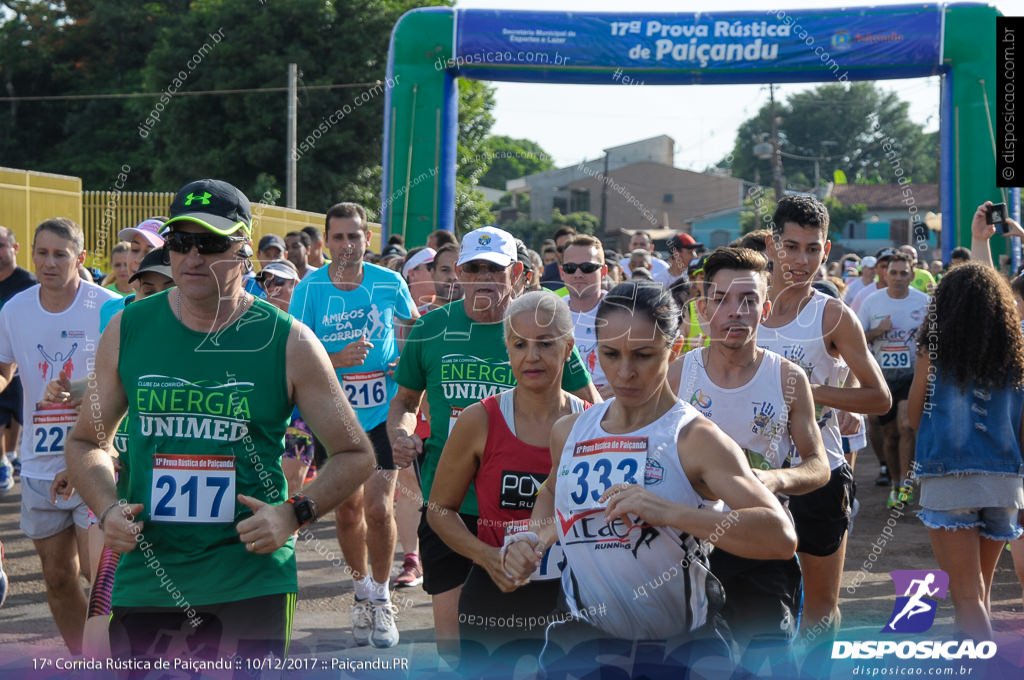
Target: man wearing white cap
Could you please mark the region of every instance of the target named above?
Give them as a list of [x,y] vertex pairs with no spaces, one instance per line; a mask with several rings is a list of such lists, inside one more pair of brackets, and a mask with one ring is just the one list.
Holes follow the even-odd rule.
[[[478,401],[515,386],[504,341],[502,318],[513,298],[513,284],[522,274],[514,237],[500,228],[487,226],[468,233],[463,240],[456,268],[465,297],[425,316],[411,331],[395,374],[399,388],[388,413],[388,433],[391,439],[396,464],[402,467],[412,464],[420,453],[426,452],[421,467],[422,492],[427,502],[440,455],[454,422],[463,409]],[[452,551],[430,528],[424,517],[419,528],[420,552],[424,575],[423,587],[433,598],[435,634],[439,652],[450,659],[458,655],[458,598],[472,562]],[[594,404],[601,400],[575,348],[563,373],[562,388]],[[416,414],[425,391],[431,415],[431,433],[425,444],[416,434]],[[459,513],[469,530],[476,531],[478,510],[475,492],[471,488]]]
[[849,305],[853,301],[859,292],[863,290],[866,286],[873,284],[876,276],[875,269],[877,262],[875,256],[866,256],[860,262],[861,268],[859,278],[854,278],[847,284],[847,288],[844,299]]
[[339,506],[336,514],[338,541],[353,580],[355,601],[352,614],[353,635],[357,644],[385,648],[397,645],[399,638],[388,586],[397,538],[393,506],[397,473],[386,429],[389,402],[398,390],[390,370],[399,353],[395,329],[396,322],[419,318],[407,285],[395,271],[363,261],[371,236],[364,207],[354,203],[339,203],[328,209],[325,220],[325,239],[332,263],[309,274],[296,286],[290,307],[291,314],[311,327],[324,345],[362,428],[367,432],[377,458],[377,468],[358,493]]

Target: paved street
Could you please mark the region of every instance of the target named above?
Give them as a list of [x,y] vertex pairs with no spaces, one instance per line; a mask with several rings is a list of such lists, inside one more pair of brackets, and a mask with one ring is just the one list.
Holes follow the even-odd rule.
[[[419,677],[438,668],[433,649],[433,626],[429,599],[419,587],[398,592],[400,644],[389,651],[354,647],[350,632],[351,581],[337,565],[340,558],[332,516],[314,526],[314,540],[298,542],[300,592],[291,653],[298,666],[288,677],[309,677],[314,666],[323,677],[346,677],[346,659],[395,664],[395,670],[360,670],[351,673],[353,677],[393,678]],[[844,638],[876,639],[892,612],[894,591],[888,571],[936,567],[925,528],[909,511],[900,516],[885,510],[883,489],[872,485],[878,466],[870,452],[861,456],[856,475],[861,506],[847,556],[842,603]],[[11,577],[11,591],[4,608],[0,610],[0,678],[26,677],[23,670],[69,656],[61,643],[46,604],[39,563],[32,546],[18,528],[19,484],[0,499],[0,534],[6,549],[5,568]],[[1000,560],[993,590],[992,602],[996,631],[1019,639],[1024,631],[1020,588],[1008,552]],[[939,616],[929,635],[944,636],[951,632],[952,606],[948,597],[939,605]],[[49,670],[31,677],[56,677],[66,675]],[[874,544],[878,556],[875,562],[867,560]],[[894,518],[889,531],[885,531],[890,516]]]

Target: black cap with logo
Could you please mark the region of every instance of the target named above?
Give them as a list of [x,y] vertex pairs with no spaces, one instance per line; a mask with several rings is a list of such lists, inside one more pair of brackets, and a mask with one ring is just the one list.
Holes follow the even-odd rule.
[[251,209],[249,200],[239,189],[224,181],[212,179],[204,179],[189,183],[180,189],[175,196],[170,208],[170,218],[164,225],[165,229],[177,222],[187,220],[198,222],[211,231],[224,236],[231,235],[241,229],[247,237],[251,233]]

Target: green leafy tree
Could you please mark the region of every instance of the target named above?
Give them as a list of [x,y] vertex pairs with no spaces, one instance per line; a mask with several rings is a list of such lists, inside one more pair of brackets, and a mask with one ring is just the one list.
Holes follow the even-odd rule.
[[595,234],[600,226],[600,220],[595,216],[589,213],[580,211],[563,215],[558,209],[554,209],[550,221],[523,219],[516,220],[502,225],[502,228],[524,241],[527,246],[539,252],[541,243],[546,239],[552,239],[556,231],[565,226],[572,226],[578,233]]
[[850,220],[858,223],[862,222],[867,212],[866,204],[853,204],[846,206],[842,205],[835,197],[828,197],[823,201],[829,213],[830,223],[830,234],[838,235]]
[[487,150],[487,139],[495,121],[491,112],[494,107],[494,88],[484,82],[473,80],[464,80],[459,82],[459,132],[457,144],[456,189],[456,230],[459,235],[493,222],[490,206],[481,192],[477,191],[478,179],[487,171],[490,162]]
[[761,229],[771,227],[771,219],[775,209],[776,202],[774,189],[769,188],[748,194],[743,201],[743,208],[740,213],[739,220],[741,231],[744,234]]
[[490,136],[485,143],[485,151],[488,157],[489,165],[485,173],[480,179],[480,185],[504,190],[507,180],[517,178],[555,168],[553,160],[537,143],[526,139],[514,139],[507,136]]
[[[938,139],[936,133],[928,134],[908,117],[909,103],[901,100],[895,93],[883,91],[870,81],[847,84],[826,84],[789,96],[786,102],[776,104],[776,116],[780,118],[779,138],[782,152],[807,157],[828,157],[819,162],[820,177],[826,181],[838,168],[854,181],[861,177],[887,183],[895,182],[899,177],[908,177],[917,182],[936,182],[938,175]],[[772,176],[771,161],[755,157],[753,147],[758,140],[770,141],[771,122],[769,105],[764,105],[758,113],[740,125],[732,153],[732,176],[767,184]],[[815,174],[814,161],[784,157],[783,167],[791,188],[807,190],[811,188]]]

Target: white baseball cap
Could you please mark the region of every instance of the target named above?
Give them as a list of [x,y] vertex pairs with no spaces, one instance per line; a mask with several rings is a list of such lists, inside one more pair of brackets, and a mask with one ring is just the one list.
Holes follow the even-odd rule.
[[519,259],[514,237],[509,233],[499,228],[491,226],[487,226],[475,230],[469,233],[463,238],[459,257],[456,264],[460,266],[472,260],[484,260],[506,267]]
[[867,267],[871,268],[876,266],[877,262],[876,258],[873,256],[865,256],[861,261],[861,267]]

